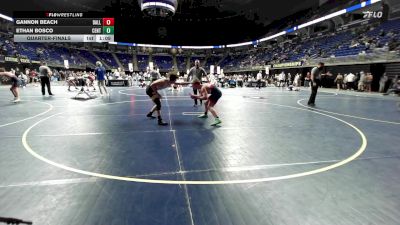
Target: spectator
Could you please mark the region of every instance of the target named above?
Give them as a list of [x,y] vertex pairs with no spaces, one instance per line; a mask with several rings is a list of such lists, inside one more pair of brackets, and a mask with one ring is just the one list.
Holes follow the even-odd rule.
[[387,77],[386,73],[384,73],[379,82],[379,93],[384,93],[385,91],[385,87],[388,80],[388,75]]
[[371,86],[373,79],[373,75],[371,73],[367,73],[367,76],[365,78],[365,91],[371,92]]
[[257,81],[257,85],[259,89],[261,89],[262,77],[262,71],[259,71],[258,75],[257,73],[257,79],[256,77]]
[[395,84],[394,82],[394,85],[385,93],[382,95],[389,95],[391,93],[400,94],[400,81],[398,78]]
[[365,87],[366,75],[364,71],[361,71],[360,74],[358,84],[358,89],[357,91],[363,92]]
[[341,76],[340,72],[335,79],[334,82],[335,82],[337,86],[337,90],[340,91],[343,87],[343,82],[344,78],[342,74]]
[[300,87],[301,85],[301,76],[298,72],[295,76],[294,81],[294,86],[296,87]]
[[309,72],[308,71],[305,78],[304,87],[309,87],[310,85],[309,86],[310,83],[311,73]]
[[355,83],[354,83],[356,79],[356,76],[352,73],[351,72],[345,77],[347,78],[346,81],[347,81],[346,85],[348,90],[355,90]]

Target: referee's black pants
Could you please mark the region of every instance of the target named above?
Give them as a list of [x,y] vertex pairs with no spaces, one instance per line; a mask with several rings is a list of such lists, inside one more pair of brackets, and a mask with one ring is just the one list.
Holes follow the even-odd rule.
[[261,82],[262,84],[261,80],[257,80],[257,86],[260,90],[261,88]]
[[311,95],[309,99],[308,104],[315,104],[316,95],[317,95],[318,88],[320,85],[320,80],[314,80],[315,82],[315,86],[314,84],[311,80],[311,88],[312,90]]
[[47,86],[48,94],[51,95],[52,95],[50,84],[50,80],[49,77],[45,76],[41,76],[40,78],[41,82],[41,87],[42,95],[45,95],[45,86]]

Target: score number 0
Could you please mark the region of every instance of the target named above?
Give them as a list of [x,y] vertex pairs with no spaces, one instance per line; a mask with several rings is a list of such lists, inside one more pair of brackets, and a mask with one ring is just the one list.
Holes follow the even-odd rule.
[[103,26],[114,26],[114,18],[103,18]]

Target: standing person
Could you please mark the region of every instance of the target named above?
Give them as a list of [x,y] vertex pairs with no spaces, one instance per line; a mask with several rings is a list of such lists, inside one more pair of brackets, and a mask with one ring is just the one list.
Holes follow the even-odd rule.
[[39,68],[40,79],[41,83],[41,89],[43,97],[45,94],[45,86],[47,86],[48,94],[51,96],[53,96],[52,91],[51,93],[50,78],[52,76],[52,72],[50,68],[48,67],[46,62],[42,62],[41,66]]
[[286,84],[287,87],[292,84],[291,80],[292,82],[292,77],[291,73],[288,73],[287,77],[286,78],[286,82],[285,80]]
[[105,85],[105,77],[106,71],[104,67],[103,67],[101,62],[99,61],[97,61],[96,64],[95,73],[97,77],[99,89],[100,90],[100,94],[103,95],[103,93],[102,88],[103,88],[106,95],[108,95],[108,93],[107,89]]
[[[214,117],[216,121],[210,126],[216,126],[222,123],[214,107],[218,101],[222,96],[221,92],[215,85],[211,84],[201,84],[200,81],[194,81],[192,85],[194,89],[200,89],[200,91],[199,95],[195,95],[191,94],[191,98],[194,99],[198,99],[207,100],[205,104],[205,113],[197,118],[208,118],[208,111],[210,111]],[[210,94],[210,96],[207,95]]]
[[344,77],[339,73],[336,77],[334,81],[337,85],[337,90],[340,91],[342,89]]
[[389,95],[391,93],[400,94],[400,79],[396,79],[398,80],[394,83],[393,84],[391,87],[392,88],[389,88],[387,92],[382,95]]
[[31,72],[29,68],[26,68],[25,70],[25,74],[26,74],[28,78],[27,83],[32,83],[33,81],[31,77],[31,73],[29,72]]
[[279,87],[284,87],[286,76],[283,70],[279,75]]
[[72,72],[70,72],[66,80],[67,80],[68,86],[68,91],[72,91],[70,89],[71,86],[74,86],[77,91],[78,89],[78,87],[76,85],[75,79],[76,81],[75,74]]
[[295,87],[297,87],[297,88],[301,86],[300,82],[302,82],[300,80],[301,78],[299,73],[298,72],[295,76],[294,81],[295,82],[293,82]]
[[386,73],[384,73],[379,82],[379,91],[380,93],[384,93],[385,91],[385,87],[388,80],[388,75],[387,77]]
[[371,92],[371,87],[373,79],[373,75],[371,73],[367,73],[366,77],[365,78],[365,91],[370,92]]
[[355,90],[355,84],[356,76],[352,73],[351,72],[346,76],[347,80],[347,89],[349,90],[353,89],[351,90]]
[[19,78],[21,82],[21,86],[22,88],[26,88],[27,76],[26,77],[25,73],[21,72],[18,76],[18,78]]
[[260,72],[258,73],[256,78],[257,80],[257,86],[260,90],[261,89],[262,75],[262,71],[258,71]]
[[356,91],[363,92],[365,88],[366,75],[364,71],[361,71],[360,74],[358,85],[358,90]]
[[114,75],[115,79],[119,79],[121,75],[119,66],[114,72]]
[[25,72],[23,76],[23,77],[25,80],[25,88],[29,82],[30,84],[30,76],[29,78],[30,74],[30,71],[27,67],[25,71]]
[[320,87],[321,78],[322,74],[321,73],[324,68],[324,63],[320,62],[317,66],[312,69],[311,74],[310,80],[311,80],[312,93],[311,94],[308,103],[309,106],[315,106],[315,101],[318,89],[319,85]]
[[37,73],[35,68],[34,70],[30,70],[29,76],[30,78],[30,83],[34,83],[33,86],[36,87],[37,87],[37,83],[36,85],[37,79]]
[[309,72],[308,71],[305,78],[304,87],[310,87],[310,83],[311,73]]
[[[175,84],[178,77],[176,74],[170,74],[168,79],[166,78],[157,80],[151,83],[146,89],[146,94],[151,98],[155,105],[153,106],[151,110],[147,115],[148,118],[156,119],[153,115],[154,112],[157,112],[158,124],[158,125],[163,126],[165,126],[169,124],[165,122],[163,122],[161,115],[161,100],[162,96],[158,93],[158,91],[169,87],[173,84]],[[182,84],[187,84],[185,83],[179,83]]]
[[89,87],[93,87],[93,91],[96,91],[95,84],[95,74],[94,76],[93,72],[90,72],[88,75],[88,77],[86,81],[87,89],[87,91],[89,91]]
[[151,83],[161,78],[161,74],[157,71],[157,66],[154,66],[153,70],[148,69],[150,70],[147,72],[150,76],[151,80]]
[[238,86],[242,88],[243,86],[243,75],[239,74],[237,78],[237,82]]
[[[202,82],[202,78],[205,77],[207,78],[207,82],[209,82],[207,75],[207,74],[204,68],[200,67],[200,62],[199,60],[195,60],[195,66],[190,69],[188,76],[191,77],[191,81],[197,80],[201,82]],[[194,99],[194,107],[197,107],[198,103],[197,99]],[[197,92],[198,94],[197,89],[193,88],[193,91],[196,96]],[[202,104],[202,100],[200,100],[200,104]],[[222,74],[221,75],[222,77]]]
[[10,90],[12,93],[14,97],[15,98],[11,101],[15,103],[16,103],[20,101],[18,86],[19,86],[21,81],[20,81],[16,75],[10,72],[5,72],[7,71],[3,68],[0,68],[0,76],[6,76],[10,78],[12,82],[12,84]]

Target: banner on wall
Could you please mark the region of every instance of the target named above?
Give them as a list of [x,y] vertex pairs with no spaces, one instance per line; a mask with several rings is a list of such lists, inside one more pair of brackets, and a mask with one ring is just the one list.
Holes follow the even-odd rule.
[[287,63],[273,64],[273,68],[279,68],[290,67],[294,67],[301,66],[302,64],[302,62],[289,62]]
[[128,66],[130,72],[133,72],[133,64],[131,63],[129,63]]
[[14,62],[18,63],[18,61],[19,63],[18,58],[14,57],[5,57],[5,61],[8,62]]
[[214,71],[215,67],[216,66],[212,65],[210,67],[210,74],[214,74]]
[[69,61],[68,60],[64,60],[64,67],[67,69],[69,69]]
[[23,63],[30,63],[30,60],[28,59],[20,58],[20,62]]
[[265,66],[265,72],[268,76],[270,74],[270,70],[271,66],[270,65],[266,65],[268,66]]

